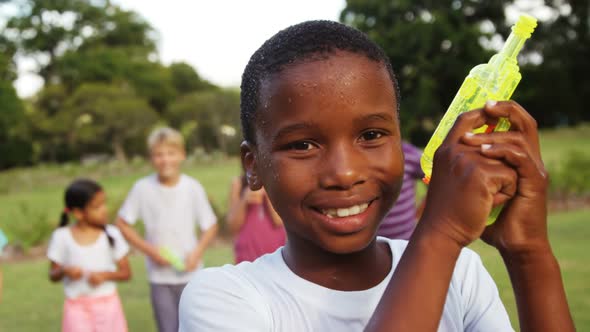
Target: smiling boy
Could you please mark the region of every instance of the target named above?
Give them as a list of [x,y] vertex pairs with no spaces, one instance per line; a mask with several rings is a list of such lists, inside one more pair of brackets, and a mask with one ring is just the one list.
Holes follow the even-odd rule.
[[[433,179],[430,191],[435,191],[417,231],[418,244],[434,238],[446,251],[427,253],[412,248],[409,259],[404,253],[407,241],[376,238],[377,227],[400,193],[404,164],[398,118],[399,94],[393,70],[383,51],[359,31],[334,22],[312,21],[290,27],[276,34],[255,52],[245,70],[242,83],[241,110],[243,132],[242,159],[250,188],[256,190],[264,187],[274,207],[284,222],[289,241],[284,247],[253,262],[200,271],[183,292],[180,311],[180,331],[361,331],[369,325],[372,330],[388,330],[491,331],[512,330],[507,314],[499,298],[497,289],[475,253],[462,247],[469,242],[464,239],[456,252],[449,249],[452,241],[433,236],[433,225],[446,225],[453,229],[459,228],[471,218],[483,226],[492,205],[490,197],[500,204],[515,195],[515,171],[492,157],[480,156],[479,147],[469,150],[468,166],[482,166],[489,174],[491,165],[496,165],[498,184],[490,195],[481,198],[483,179],[471,186],[470,197],[476,206],[462,214],[446,213],[457,205],[452,199],[443,196],[445,180]],[[406,272],[398,281],[394,270],[400,261],[410,271],[426,272],[416,284]],[[420,264],[434,259],[444,263],[434,264],[444,272],[440,276]],[[433,297],[425,299],[425,312],[415,307],[432,286]],[[411,320],[390,321],[392,309],[398,318],[407,312]],[[438,222],[432,209],[439,209],[444,219]],[[449,161],[445,159],[439,169],[448,170]],[[407,300],[414,307],[403,309],[403,300]]]

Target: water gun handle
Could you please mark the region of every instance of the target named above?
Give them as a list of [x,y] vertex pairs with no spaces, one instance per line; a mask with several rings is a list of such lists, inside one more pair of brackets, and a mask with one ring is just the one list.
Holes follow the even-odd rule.
[[166,259],[176,270],[181,271],[185,271],[186,269],[184,262],[181,258],[180,256],[175,253],[170,249],[166,247],[162,247],[159,251],[160,255]]

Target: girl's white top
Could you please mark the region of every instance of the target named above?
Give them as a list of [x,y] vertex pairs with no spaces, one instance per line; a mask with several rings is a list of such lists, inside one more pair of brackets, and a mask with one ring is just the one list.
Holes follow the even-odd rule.
[[47,253],[48,258],[52,261],[64,267],[80,267],[83,271],[83,278],[76,280],[72,280],[65,276],[63,280],[65,294],[67,298],[77,298],[83,296],[88,296],[92,297],[110,295],[116,291],[116,284],[112,281],[106,281],[95,287],[88,282],[88,276],[93,272],[102,272],[109,271],[113,272],[117,270],[117,262],[129,253],[129,246],[118,229],[114,226],[106,225],[106,231],[114,240],[114,245],[111,247],[104,231],[93,244],[85,245],[81,245],[76,242],[72,235],[70,227],[63,227],[59,228],[53,232]]

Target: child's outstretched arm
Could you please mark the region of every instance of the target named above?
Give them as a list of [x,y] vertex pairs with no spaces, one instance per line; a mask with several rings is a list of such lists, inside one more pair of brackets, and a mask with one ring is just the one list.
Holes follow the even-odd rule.
[[146,241],[137,233],[135,229],[124,220],[120,217],[117,217],[115,224],[121,232],[123,236],[131,245],[139,250],[152,259],[153,261],[162,266],[166,266],[171,264],[167,260],[160,255],[158,248],[154,246]]
[[[465,113],[458,120],[435,156],[435,167],[427,198],[424,214],[367,328],[370,331],[433,331],[438,327],[455,264],[462,248],[481,236],[501,252],[513,283],[523,331],[551,330],[574,331],[558,266],[549,245],[546,227],[546,199],[547,177],[541,161],[535,121],[517,104],[512,102],[488,103],[484,109]],[[467,134],[485,123],[494,122],[500,116],[509,118],[513,128],[512,132],[475,135]],[[505,203],[504,210],[494,225],[486,228],[485,223],[492,206]]]

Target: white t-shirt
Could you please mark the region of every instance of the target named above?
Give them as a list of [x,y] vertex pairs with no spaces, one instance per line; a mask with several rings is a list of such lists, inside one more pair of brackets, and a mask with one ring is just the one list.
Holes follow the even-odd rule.
[[76,298],[82,296],[89,296],[93,297],[98,296],[109,295],[116,291],[116,283],[112,281],[106,281],[95,287],[88,283],[87,277],[90,272],[113,272],[117,270],[117,262],[129,253],[129,246],[116,226],[106,225],[106,231],[113,238],[114,242],[113,247],[110,246],[108,239],[105,233],[100,234],[98,238],[93,244],[85,245],[78,244],[73,237],[70,227],[60,227],[53,232],[47,252],[47,257],[52,261],[64,267],[78,267],[83,270],[84,276],[80,279],[76,280],[72,280],[67,277],[63,278],[64,291],[67,298]]
[[[197,222],[203,232],[216,223],[216,217],[211,207],[204,189],[198,181],[186,175],[181,175],[178,183],[172,187],[165,186],[160,183],[156,174],[138,180],[132,188],[119,212],[119,216],[129,224],[134,224],[138,219],[142,220],[145,226],[145,237],[148,242],[157,247],[167,247],[185,260],[186,255],[196,248],[198,242],[195,233]],[[171,267],[161,267],[147,258],[148,277],[151,283],[162,284],[184,284],[190,280],[193,272],[180,272]]]
[[[184,290],[181,299],[179,312],[181,332],[202,331],[362,331],[372,315],[393,273],[394,268],[381,283],[370,289],[362,291],[337,291],[320,286],[301,278],[291,271],[282,259],[282,248],[275,252],[264,256],[251,263],[245,262],[236,266],[228,265],[217,268],[210,268],[199,271]],[[502,304],[495,284],[483,266],[478,255],[464,248],[456,264],[438,331],[513,331],[506,311]],[[406,246],[407,241],[378,238],[379,241],[388,242],[391,247],[393,267],[396,267]]]

